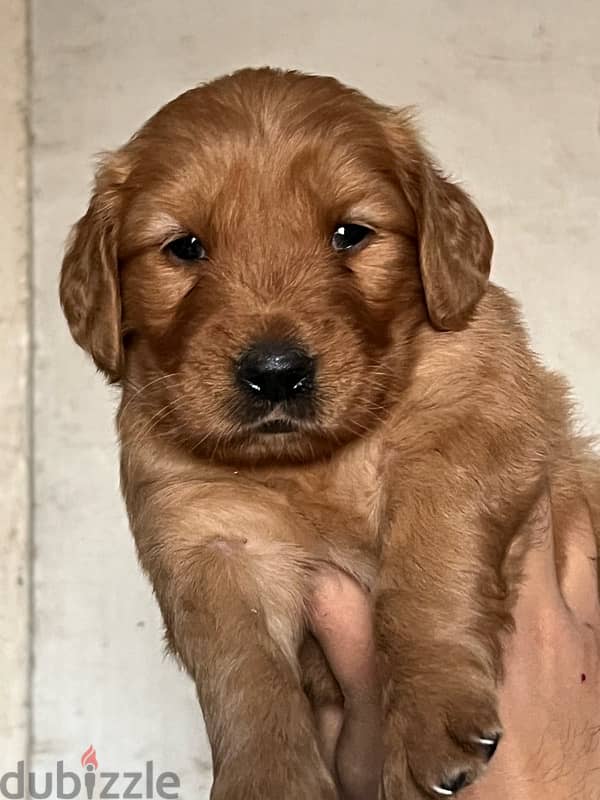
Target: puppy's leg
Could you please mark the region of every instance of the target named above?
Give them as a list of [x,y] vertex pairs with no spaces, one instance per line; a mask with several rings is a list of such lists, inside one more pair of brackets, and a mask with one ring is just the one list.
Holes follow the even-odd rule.
[[384,787],[386,800],[450,796],[476,779],[494,753],[501,732],[496,703],[496,684],[499,677],[500,654],[497,635],[509,622],[499,571],[495,569],[483,544],[491,533],[476,529],[465,515],[443,516],[434,512],[435,502],[421,504],[418,512],[404,514],[385,551],[376,602],[376,621],[382,677],[384,681],[385,745]]
[[134,530],[142,564],[151,576],[166,625],[169,642],[196,683],[212,750],[214,770],[213,800],[335,800],[336,790],[320,754],[314,719],[300,680],[297,651],[304,630],[305,604],[311,572],[317,565],[294,538],[287,513],[273,498],[261,502],[253,493],[186,489],[177,493],[176,503],[168,490],[147,496],[143,513],[134,514]]

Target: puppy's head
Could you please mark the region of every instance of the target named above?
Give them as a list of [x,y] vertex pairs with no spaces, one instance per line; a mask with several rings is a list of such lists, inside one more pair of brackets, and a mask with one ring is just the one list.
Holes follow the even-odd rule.
[[381,106],[332,79],[266,70],[246,70],[185,93],[159,111],[125,147],[103,160],[88,211],[74,228],[62,267],[61,299],[73,336],[112,382],[119,382],[157,428],[183,446],[224,458],[306,458],[320,454],[370,429],[411,375],[413,332],[424,323],[445,331],[462,328],[485,290],[492,252],[491,239],[483,218],[463,191],[443,178],[422,148],[407,115]]

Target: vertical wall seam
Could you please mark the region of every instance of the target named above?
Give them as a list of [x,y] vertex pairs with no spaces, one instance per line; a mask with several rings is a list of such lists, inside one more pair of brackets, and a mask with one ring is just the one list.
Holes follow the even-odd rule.
[[34,291],[35,287],[34,270],[34,199],[33,184],[34,168],[33,153],[34,147],[33,124],[34,73],[33,34],[33,0],[24,0],[25,6],[25,82],[26,172],[27,256],[27,321],[28,339],[26,396],[27,400],[26,422],[27,428],[28,499],[27,530],[28,599],[27,676],[27,695],[26,699],[27,713],[26,748],[25,757],[28,767],[32,769],[34,738],[33,680],[34,672],[35,619],[34,610],[35,595],[34,586],[35,472],[35,431],[34,424],[35,402],[35,304]]
[[30,717],[30,669],[31,647],[30,633],[31,569],[31,454],[32,398],[30,385],[32,373],[30,320],[32,296],[30,204],[31,198],[29,135],[29,68],[28,0],[7,0],[0,36],[0,73],[3,77],[0,93],[0,116],[5,126],[6,157],[0,169],[0,213],[6,235],[2,240],[2,258],[0,262],[0,361],[4,367],[0,397],[0,425],[2,429],[0,459],[1,495],[0,516],[0,769],[14,770],[17,761],[27,758]]

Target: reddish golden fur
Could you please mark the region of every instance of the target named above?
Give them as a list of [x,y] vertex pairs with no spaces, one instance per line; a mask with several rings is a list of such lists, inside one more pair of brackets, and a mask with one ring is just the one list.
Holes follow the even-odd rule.
[[[502,289],[487,284],[492,246],[486,223],[464,192],[444,179],[424,152],[407,114],[384,108],[331,79],[267,70],[246,70],[186,93],[158,112],[125,147],[104,159],[89,210],[73,231],[63,266],[60,297],[74,337],[123,393],[119,417],[123,489],[141,563],[153,582],[171,645],[196,683],[213,751],[216,800],[313,800],[337,796],[318,749],[310,705],[339,700],[339,692],[313,639],[306,638],[306,603],[315,569],[331,563],[355,576],[373,592],[384,699],[386,756],[384,781],[387,800],[430,796],[431,787],[463,767],[474,778],[485,762],[471,739],[498,730],[494,690],[500,675],[499,632],[508,625],[519,563],[505,564],[506,549],[546,480],[551,484],[556,530],[582,495],[590,505],[596,531],[600,530],[599,465],[571,426],[567,386],[539,364],[529,347],[515,304]],[[264,335],[299,338],[318,358],[318,414],[297,433],[264,435],[249,432],[238,407],[230,364],[249,343]],[[330,250],[329,238],[336,223],[349,220],[371,224],[377,233],[367,246],[345,257]],[[210,260],[192,265],[174,264],[161,249],[170,238],[190,231],[203,238]]]

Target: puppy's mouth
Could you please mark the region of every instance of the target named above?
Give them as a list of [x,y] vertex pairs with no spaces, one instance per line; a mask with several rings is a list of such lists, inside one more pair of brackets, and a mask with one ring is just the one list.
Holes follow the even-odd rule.
[[253,432],[264,434],[287,434],[294,433],[299,431],[299,425],[293,421],[288,419],[280,419],[277,418],[273,419],[265,420],[252,428]]

